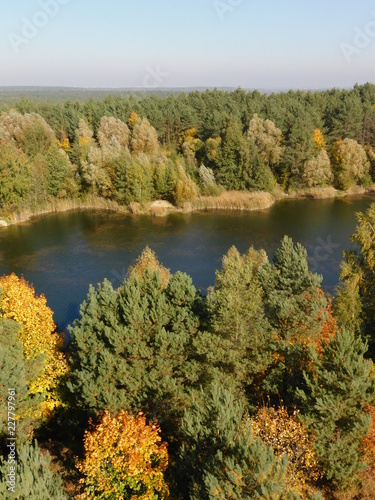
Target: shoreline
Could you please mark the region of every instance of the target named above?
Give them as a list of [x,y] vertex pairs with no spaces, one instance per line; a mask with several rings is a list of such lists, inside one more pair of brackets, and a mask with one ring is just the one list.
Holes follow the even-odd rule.
[[136,202],[124,206],[115,201],[94,197],[89,197],[84,200],[55,200],[35,210],[29,208],[15,213],[8,217],[0,217],[0,228],[24,223],[40,216],[61,213],[69,211],[92,210],[98,210],[109,211],[131,215],[149,215],[157,217],[164,217],[171,213],[193,213],[199,211],[218,211],[222,210],[245,211],[266,210],[272,207],[276,202],[287,200],[300,200],[304,199],[317,200],[360,196],[368,194],[375,194],[375,184],[367,188],[357,186],[347,191],[339,191],[332,187],[299,189],[288,193],[276,189],[271,193],[267,192],[225,191],[218,196],[201,196],[194,200],[184,203],[182,207],[177,207],[164,200],[158,200],[147,203],[143,206]]

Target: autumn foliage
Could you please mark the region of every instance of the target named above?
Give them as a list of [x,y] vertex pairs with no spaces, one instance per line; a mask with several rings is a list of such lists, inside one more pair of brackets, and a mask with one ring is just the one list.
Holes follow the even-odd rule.
[[35,380],[30,381],[29,390],[31,394],[41,393],[45,399],[42,408],[43,412],[54,407],[58,404],[55,392],[59,378],[67,373],[67,364],[63,354],[59,349],[60,338],[55,332],[55,327],[52,310],[48,306],[44,295],[36,296],[34,288],[22,278],[18,278],[13,272],[10,276],[4,276],[0,278],[0,317],[16,320],[22,327],[19,333],[19,338],[23,344],[25,358],[29,360],[44,356],[42,371]]
[[306,427],[298,419],[298,411],[296,410],[289,416],[287,409],[281,405],[278,409],[268,406],[261,407],[255,417],[250,421],[254,434],[262,439],[264,443],[272,447],[276,456],[281,457],[287,454],[288,460],[288,467],[285,480],[289,487],[300,494],[302,498],[308,498],[309,490],[308,482],[316,480],[319,476],[317,458],[313,448],[313,443],[312,439],[308,434]]
[[145,416],[141,413],[136,417],[124,411],[119,412],[116,416],[111,416],[108,411],[105,411],[99,424],[86,431],[84,440],[85,458],[77,467],[84,476],[81,480],[84,492],[77,498],[81,500],[102,499],[136,499],[149,500],[166,499],[170,495],[163,475],[168,463],[168,454],[166,444],[161,442],[160,429],[156,424],[147,424]]

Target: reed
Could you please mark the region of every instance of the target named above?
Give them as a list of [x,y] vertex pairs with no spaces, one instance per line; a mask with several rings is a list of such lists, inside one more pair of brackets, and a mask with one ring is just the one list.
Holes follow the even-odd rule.
[[202,196],[184,205],[184,211],[197,210],[240,210],[245,211],[266,209],[272,206],[275,202],[275,198],[271,193],[265,192],[255,192],[233,191],[226,191],[217,196]]
[[105,210],[129,213],[129,211],[127,207],[120,205],[115,201],[97,197],[88,197],[84,200],[76,199],[53,200],[35,208],[25,208],[13,213],[9,218],[10,224],[15,224],[27,221],[32,217],[34,217],[46,214],[76,210],[89,209]]

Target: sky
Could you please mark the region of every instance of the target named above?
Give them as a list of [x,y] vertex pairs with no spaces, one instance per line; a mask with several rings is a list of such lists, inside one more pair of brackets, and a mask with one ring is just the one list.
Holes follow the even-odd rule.
[[351,87],[356,83],[375,82],[375,3],[370,0],[127,0],[0,0],[0,86],[58,86],[100,88],[119,88],[136,87],[150,89],[173,87],[234,87],[268,89]]

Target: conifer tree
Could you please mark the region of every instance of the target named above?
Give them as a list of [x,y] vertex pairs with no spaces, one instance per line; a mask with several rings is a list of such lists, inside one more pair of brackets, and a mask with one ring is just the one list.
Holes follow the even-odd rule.
[[7,477],[9,470],[8,460],[0,457],[0,496],[5,499],[11,498],[37,500],[43,500],[60,499],[65,498],[62,479],[58,474],[52,471],[51,466],[51,459],[49,453],[41,450],[36,440],[33,444],[25,443],[17,447],[15,494],[9,492],[8,488]]
[[232,500],[242,500],[258,498],[297,498],[285,485],[285,476],[287,465],[287,458],[279,459],[275,457],[273,451],[259,439],[254,437],[251,425],[247,419],[244,406],[237,402],[233,393],[214,384],[206,395],[203,391],[196,395],[190,408],[186,410],[181,427],[184,438],[184,444],[181,450],[178,466],[181,476],[179,480],[179,490],[186,499],[203,500],[216,498]]
[[80,317],[71,329],[72,339],[71,359],[72,369],[69,387],[78,406],[95,412],[106,409],[112,412],[124,409],[137,413],[141,408],[151,418],[156,418],[164,430],[164,421],[170,422],[182,412],[186,397],[185,385],[193,375],[194,371],[189,361],[192,341],[197,332],[199,322],[194,310],[198,294],[189,277],[183,273],[176,273],[165,283],[159,269],[145,268],[143,274],[138,275],[148,255],[144,255],[132,269],[129,277],[117,291],[107,280],[96,288],[90,287],[87,299],[81,307]]
[[[18,333],[22,326],[11,320],[0,319],[0,441],[3,437],[8,436],[7,429],[8,417],[16,418],[15,424],[18,439],[18,443],[28,439],[37,423],[33,416],[41,400],[39,395],[30,395],[28,386],[29,382],[36,379],[42,370],[42,359],[27,360],[24,356],[22,343],[18,338]],[[11,404],[16,408],[13,412],[9,407],[10,414],[8,416],[8,396]]]
[[309,346],[318,342],[321,337],[323,324],[326,318],[327,302],[320,288],[322,277],[309,271],[306,251],[300,244],[294,245],[292,239],[285,236],[282,241],[280,247],[276,252],[272,263],[266,263],[259,271],[259,276],[264,292],[264,300],[266,316],[275,330],[277,342],[273,365],[265,388],[268,392],[281,394],[285,401],[292,400],[297,381],[302,379],[302,373],[309,363]]
[[264,251],[257,252],[252,247],[246,254],[242,255],[233,246],[223,258],[222,270],[216,272],[216,278],[215,287],[209,290],[208,298],[209,324],[208,330],[197,337],[196,344],[197,351],[202,357],[203,380],[220,380],[223,385],[231,384],[239,393],[246,391],[253,399],[256,395],[255,388],[270,362],[272,338],[270,326],[264,316],[263,305],[263,293],[257,273],[259,268],[267,259]]
[[375,205],[373,202],[365,213],[358,213],[357,218],[358,222],[356,232],[352,235],[351,240],[357,245],[356,249],[348,252],[344,252],[344,261],[341,266],[341,282],[338,289],[338,293],[335,302],[335,309],[339,315],[341,323],[351,329],[361,330],[369,342],[370,353],[373,355],[375,348],[375,235]]
[[359,471],[363,470],[365,465],[362,461],[363,455],[362,440],[368,433],[371,417],[367,409],[367,405],[374,402],[375,384],[370,374],[372,367],[372,361],[363,359],[368,347],[360,338],[348,330],[343,330],[325,345],[321,354],[312,349],[311,356],[314,364],[313,373],[309,375],[305,373],[306,390],[296,390],[304,421],[313,434],[321,472],[336,488],[343,489],[355,481]]

